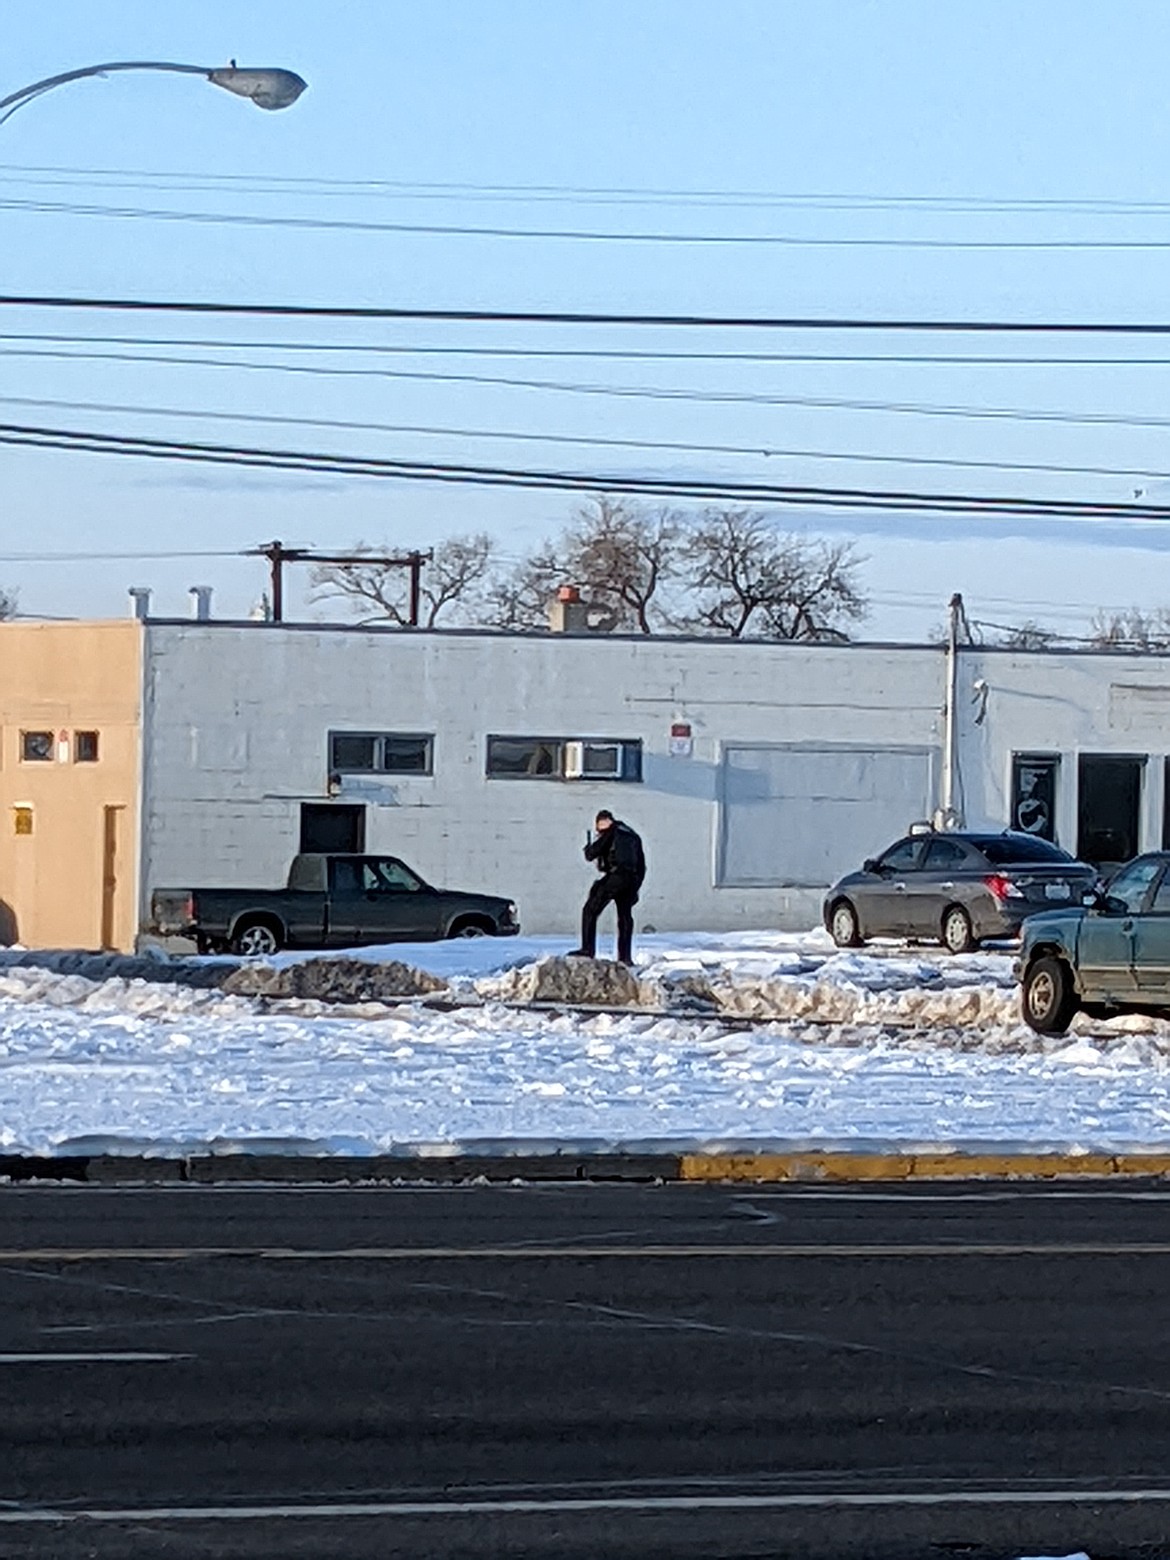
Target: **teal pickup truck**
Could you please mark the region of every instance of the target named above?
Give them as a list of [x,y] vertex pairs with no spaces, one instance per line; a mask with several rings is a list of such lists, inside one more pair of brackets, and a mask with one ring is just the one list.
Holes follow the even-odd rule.
[[1170,851],[1147,853],[1124,865],[1102,889],[1087,896],[1082,907],[1041,912],[1024,921],[1018,965],[1024,1019],[1039,1034],[1062,1034],[1079,1010],[1100,1018],[1132,1011],[1170,1017]]

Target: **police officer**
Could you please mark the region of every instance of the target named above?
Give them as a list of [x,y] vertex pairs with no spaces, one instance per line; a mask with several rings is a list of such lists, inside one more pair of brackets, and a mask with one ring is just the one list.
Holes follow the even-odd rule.
[[582,911],[581,946],[573,951],[572,956],[595,957],[597,924],[602,911],[611,902],[615,905],[617,920],[617,960],[628,965],[632,963],[633,907],[637,902],[646,871],[645,855],[641,838],[629,825],[617,819],[606,809],[597,814],[595,822],[596,833],[583,849],[586,859],[595,862],[601,875],[590,891]]

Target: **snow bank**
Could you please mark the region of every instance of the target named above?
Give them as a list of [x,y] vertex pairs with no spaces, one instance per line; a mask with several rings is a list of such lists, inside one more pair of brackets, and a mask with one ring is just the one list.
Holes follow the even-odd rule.
[[[134,973],[143,961],[74,963],[94,956],[52,956],[56,969],[0,957],[0,1152],[177,1154],[214,1151],[329,1153],[572,1151],[987,1145],[1118,1150],[1163,1142],[1170,1127],[1170,1024],[1138,1016],[1097,1024],[1080,1017],[1069,1037],[1039,1038],[1018,1021],[1009,957],[991,952],[959,958],[892,945],[841,954],[822,938],[767,934],[643,939],[636,970],[564,959],[564,941],[491,940],[367,950],[362,958],[289,959],[247,964],[248,981],[236,982],[231,961],[214,965],[215,983],[179,985],[171,968],[201,961],[147,961],[153,980]],[[611,1012],[556,1011],[555,1003],[629,1001]],[[445,988],[452,1002],[400,994],[403,984],[427,994]],[[506,1004],[549,1001],[551,1009]]]
[[378,963],[342,957],[312,959],[277,967],[267,964],[245,964],[231,971],[223,982],[222,990],[234,995],[271,998],[299,998],[336,1003],[373,1002],[426,995],[446,990],[446,983],[439,977],[396,959]]
[[[1070,1037],[1044,1040],[1011,1020],[949,1026],[940,1018],[980,990],[987,1005],[1006,998],[1007,960],[979,955],[967,962],[907,954],[800,953],[816,963],[781,978],[774,967],[791,952],[755,949],[753,977],[773,1001],[772,982],[794,1003],[803,991],[813,1014],[740,1027],[717,1013],[665,1017],[649,1010],[588,1014],[508,1008],[492,998],[449,1010],[418,1002],[330,1007],[303,997],[253,999],[224,991],[117,978],[100,981],[23,966],[0,967],[0,1151],[38,1153],[122,1152],[172,1154],[214,1151],[374,1153],[532,1150],[766,1149],[775,1147],[1004,1145],[1112,1150],[1158,1143],[1170,1127],[1170,1026],[1144,1019],[1078,1025]],[[638,968],[637,979],[696,979],[692,951],[663,948]],[[745,951],[707,948],[699,961],[709,985],[748,990],[748,973],[724,974]],[[824,1021],[835,991],[847,993],[849,1018],[837,1024]],[[929,1024],[903,1021],[917,1003],[933,1016]],[[903,1022],[874,1021],[873,1013],[902,1013]]]
[[469,982],[453,979],[454,990],[470,988],[483,999],[516,1002],[541,1001],[727,1015],[759,1021],[794,1020],[823,1024],[889,1025],[936,1029],[1001,1027],[1019,1022],[1018,996],[1009,957],[982,954],[969,960],[861,954],[811,953],[784,949],[769,954],[757,948],[748,953],[708,949],[703,957],[651,954],[633,972],[607,961],[552,957]]

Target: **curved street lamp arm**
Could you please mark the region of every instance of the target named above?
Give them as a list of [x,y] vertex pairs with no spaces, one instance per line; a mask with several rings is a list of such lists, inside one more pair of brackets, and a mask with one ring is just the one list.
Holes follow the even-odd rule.
[[58,74],[26,86],[0,100],[0,126],[26,103],[55,88],[84,78],[105,76],[114,72],[137,71],[160,71],[199,76],[238,95],[249,98],[261,108],[286,108],[304,90],[306,82],[294,73],[283,69],[249,69],[232,66],[215,68],[174,62],[148,61],[120,61],[93,65]]
[[62,73],[31,84],[0,100],[0,111],[7,110],[0,118],[0,124],[26,102],[56,87],[84,78],[104,75],[110,72],[136,70],[166,71],[210,77],[212,68],[168,62],[135,62],[131,61],[99,64]]

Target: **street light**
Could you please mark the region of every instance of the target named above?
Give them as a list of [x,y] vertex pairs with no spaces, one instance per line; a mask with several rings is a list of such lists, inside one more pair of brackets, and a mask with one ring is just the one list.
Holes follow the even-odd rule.
[[250,99],[256,106],[268,110],[278,110],[290,106],[306,88],[307,83],[294,72],[279,68],[238,68],[233,60],[228,67],[216,68],[169,62],[142,62],[133,61],[99,64],[59,74],[31,84],[0,100],[0,125],[30,101],[57,87],[88,77],[102,77],[113,72],[136,71],[161,71],[201,76],[211,83],[237,95]]

